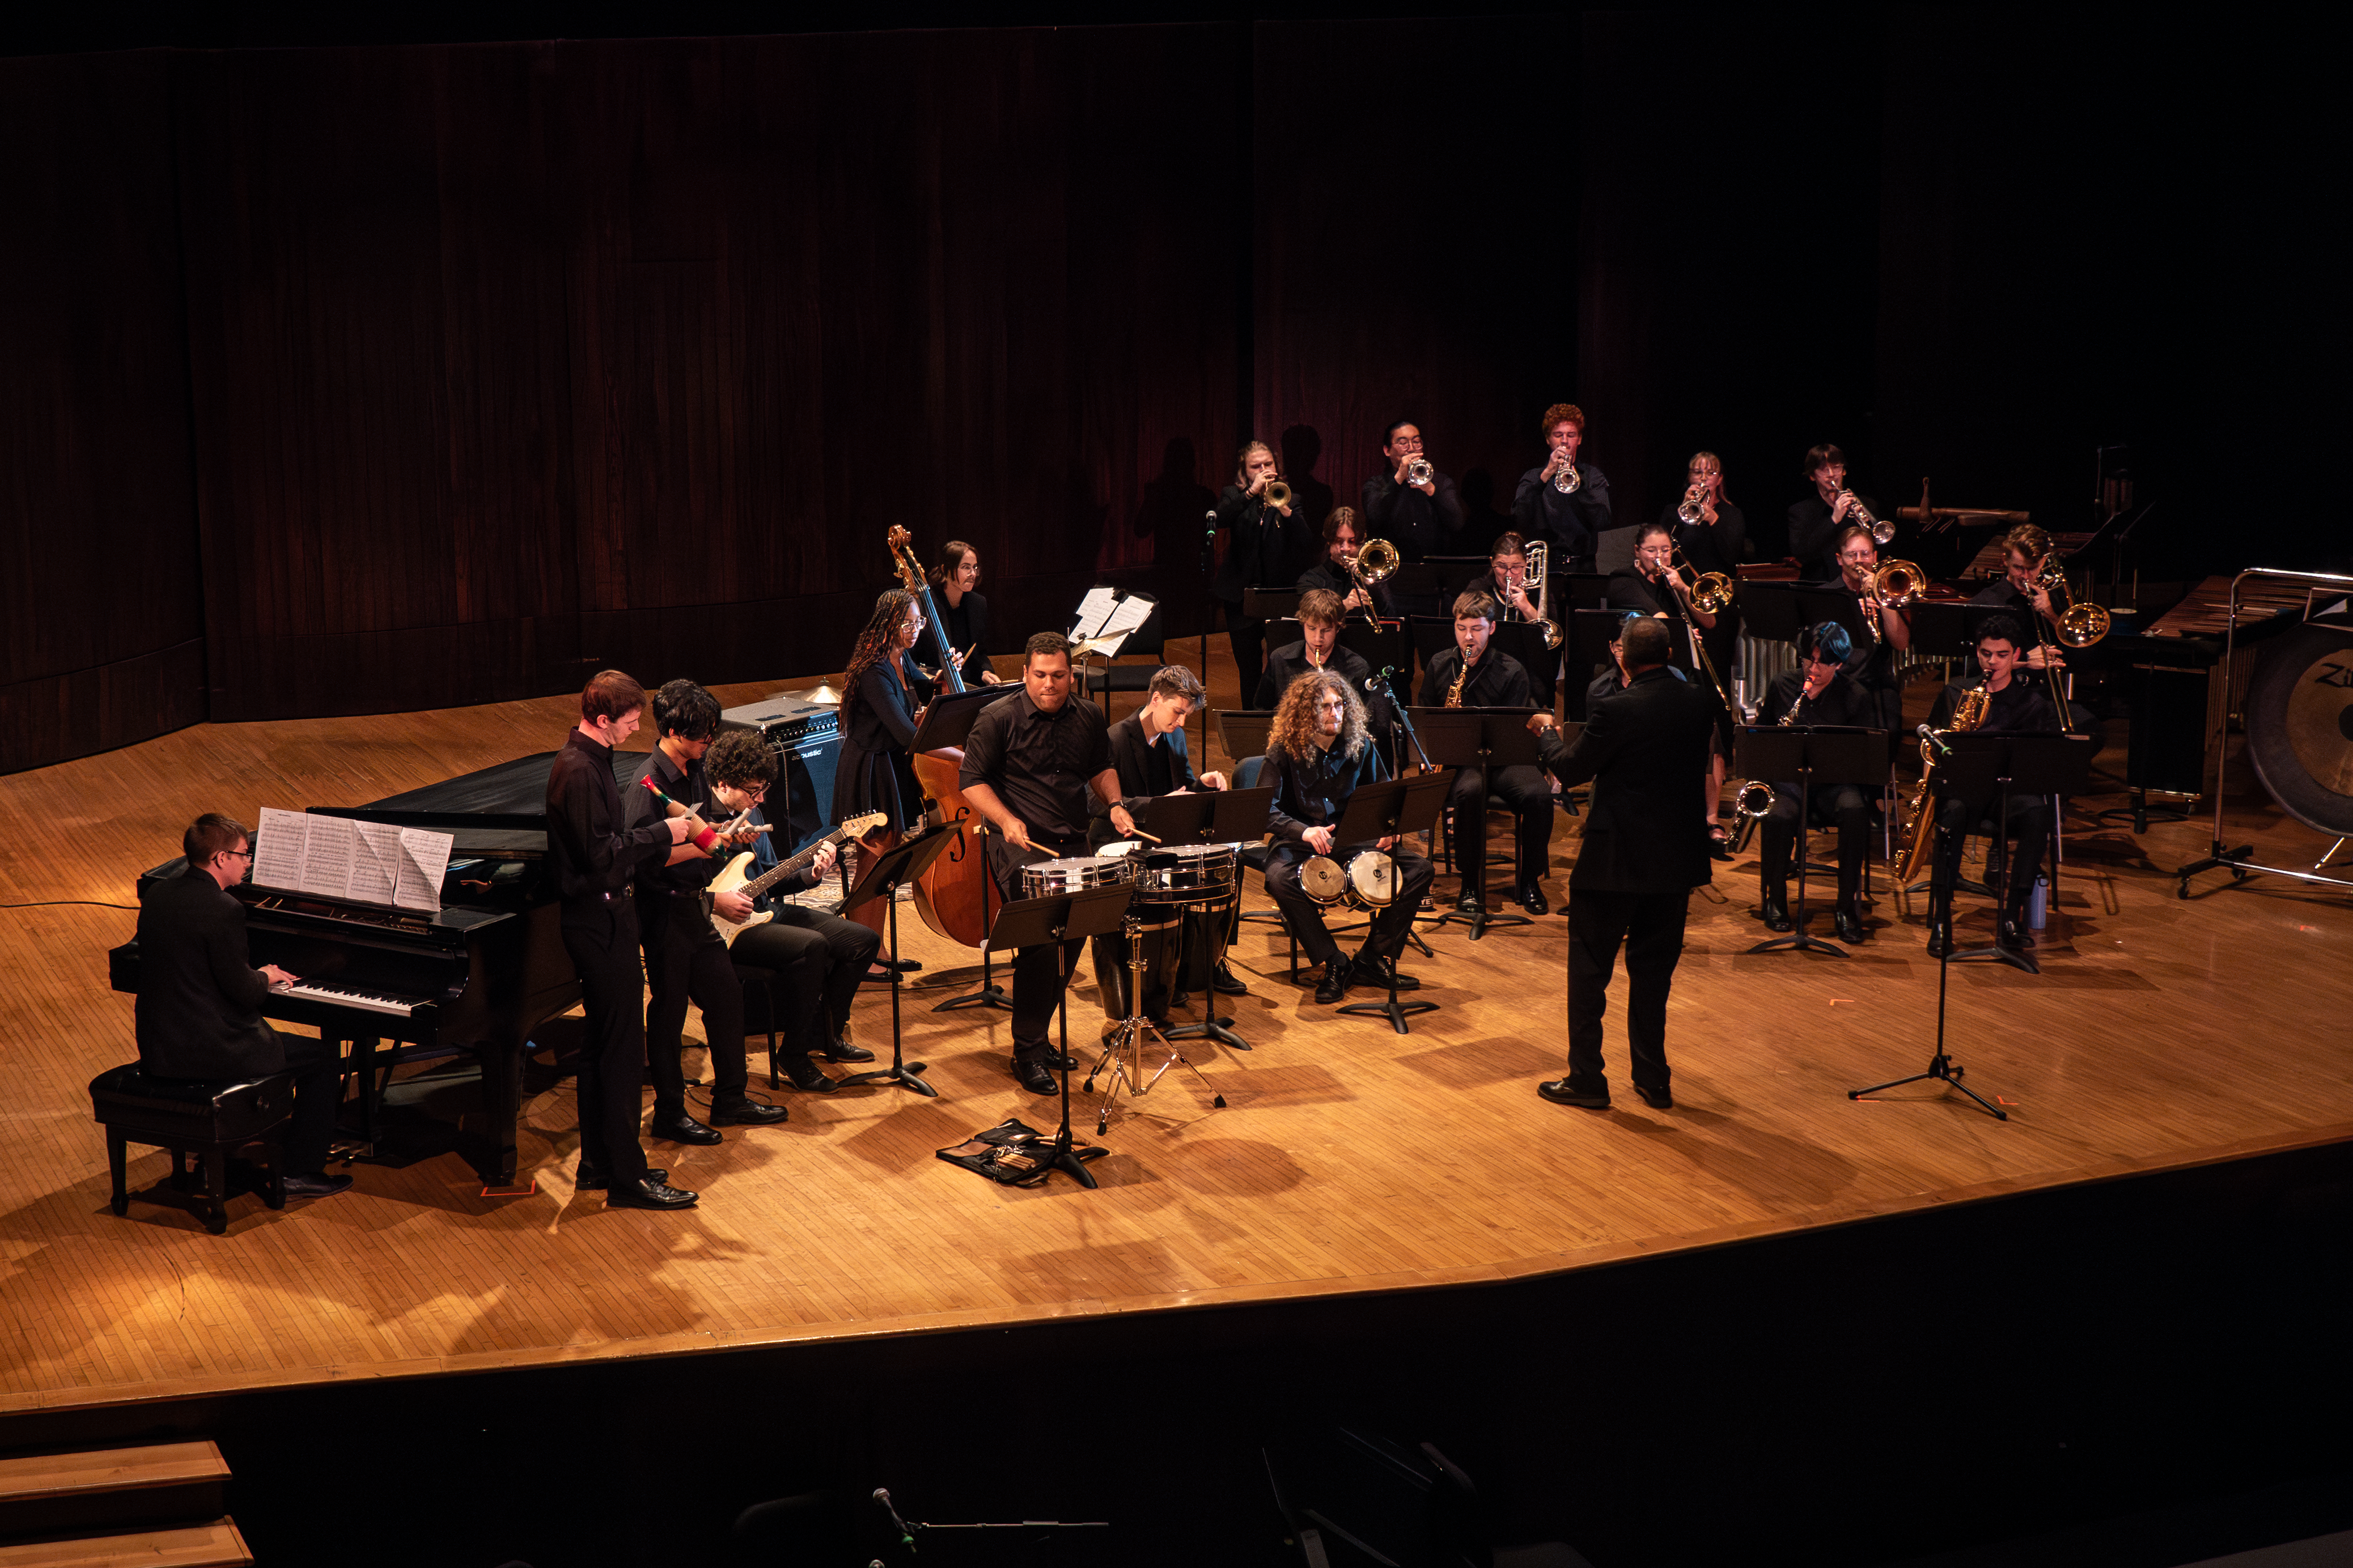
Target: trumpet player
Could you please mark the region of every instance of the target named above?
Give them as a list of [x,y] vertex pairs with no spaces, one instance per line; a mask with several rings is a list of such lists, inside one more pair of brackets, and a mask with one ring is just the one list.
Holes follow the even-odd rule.
[[1341,602],[1344,616],[1368,611],[1377,616],[1387,610],[1378,587],[1363,583],[1352,567],[1365,541],[1355,508],[1336,507],[1323,524],[1324,556],[1297,577],[1296,585],[1301,590],[1322,590],[1335,595]]
[[1895,733],[1903,730],[1901,686],[1896,668],[1896,655],[1910,647],[1911,627],[1905,608],[1878,598],[1874,581],[1879,563],[1878,547],[1869,528],[1850,524],[1840,533],[1836,547],[1841,583],[1855,598],[1862,637],[1850,639],[1853,646],[1846,663],[1846,675],[1870,697],[1875,717],[1872,725]]
[[[1721,459],[1710,451],[1694,452],[1686,466],[1686,490],[1664,509],[1659,521],[1673,530],[1672,540],[1694,572],[1735,578],[1746,550],[1745,514],[1725,494]],[[1718,616],[1703,638],[1718,671],[1737,668],[1739,611],[1736,604]]]
[[1270,446],[1252,439],[1238,452],[1235,480],[1222,489],[1216,509],[1217,526],[1229,533],[1228,546],[1214,581],[1214,594],[1225,609],[1229,636],[1243,692],[1255,690],[1262,667],[1264,622],[1244,614],[1244,592],[1249,587],[1277,587],[1292,583],[1312,551],[1303,519],[1294,520],[1295,506],[1280,479],[1278,460]]
[[[1849,679],[1842,668],[1852,650],[1848,631],[1832,621],[1800,628],[1796,641],[1799,668],[1778,676],[1769,686],[1758,717],[1767,725],[1881,728],[1871,696]],[[1852,784],[1816,785],[1809,802],[1810,826],[1835,826],[1838,832],[1838,892],[1834,919],[1838,939],[1852,944],[1864,940],[1858,901],[1869,832],[1868,808],[1861,789]],[[1781,933],[1794,929],[1788,909],[1787,879],[1799,826],[1800,794],[1797,781],[1772,780],[1773,804],[1762,819],[1761,920],[1769,930]]]
[[[1424,707],[1551,709],[1550,693],[1538,702],[1531,677],[1518,661],[1491,645],[1498,607],[1488,595],[1473,591],[1461,595],[1453,606],[1456,646],[1431,658],[1425,670],[1420,697]],[[1554,811],[1551,786],[1539,768],[1522,763],[1491,770],[1493,793],[1510,805],[1515,819],[1515,897],[1532,916],[1543,916],[1548,906],[1539,882],[1548,868],[1548,847]],[[1457,909],[1466,915],[1481,911],[1485,857],[1485,812],[1489,782],[1475,766],[1457,770],[1448,798],[1453,812],[1452,850],[1462,880]]]
[[1400,419],[1385,430],[1381,451],[1387,468],[1363,481],[1360,510],[1370,534],[1394,542],[1405,562],[1414,562],[1438,551],[1464,526],[1464,511],[1453,479],[1435,469],[1428,458],[1418,425]]
[[1517,531],[1526,538],[1548,538],[1557,544],[1560,569],[1570,572],[1590,572],[1599,534],[1612,526],[1608,481],[1601,469],[1578,458],[1586,421],[1580,407],[1561,402],[1546,409],[1539,431],[1547,449],[1545,463],[1522,474],[1515,491],[1513,511]]
[[1803,472],[1815,493],[1790,506],[1787,512],[1788,549],[1804,573],[1826,579],[1838,572],[1837,550],[1840,529],[1847,525],[1859,505],[1866,514],[1875,512],[1875,505],[1848,489],[1846,459],[1840,447],[1825,442],[1808,449]]

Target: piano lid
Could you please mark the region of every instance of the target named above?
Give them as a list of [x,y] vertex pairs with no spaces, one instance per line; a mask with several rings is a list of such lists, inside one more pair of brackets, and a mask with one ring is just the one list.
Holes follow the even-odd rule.
[[[556,752],[551,751],[528,756],[356,806],[311,806],[311,813],[454,832],[489,835],[501,832],[541,836],[543,847],[545,826],[544,803],[547,781]],[[612,761],[617,784],[630,788],[650,765],[650,752],[616,752]],[[488,843],[460,843],[460,849],[491,847]]]

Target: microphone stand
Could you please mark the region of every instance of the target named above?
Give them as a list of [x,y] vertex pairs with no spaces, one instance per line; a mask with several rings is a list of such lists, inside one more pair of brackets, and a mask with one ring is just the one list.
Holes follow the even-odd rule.
[[[1416,757],[1424,773],[1436,771],[1427,755],[1404,706],[1395,696],[1392,681],[1396,668],[1385,665],[1379,671],[1367,678],[1365,684],[1367,690],[1377,691],[1387,700]],[[1406,939],[1424,956],[1434,956],[1433,952],[1419,933],[1409,923]],[[1433,856],[1436,847],[1434,840],[1437,830],[1434,826],[1430,831]],[[1435,910],[1430,915],[1416,918],[1440,918]]]
[[[1200,627],[1199,648],[1202,684],[1205,695],[1209,677],[1208,661],[1209,631],[1216,613],[1215,579],[1215,549],[1219,515],[1213,507],[1206,512],[1206,526],[1201,556],[1201,578],[1204,595],[1203,617]],[[1201,713],[1201,742],[1198,754],[1206,761],[1208,755],[1208,710],[1214,705],[1204,700]],[[1244,693],[1245,700],[1251,694]]]

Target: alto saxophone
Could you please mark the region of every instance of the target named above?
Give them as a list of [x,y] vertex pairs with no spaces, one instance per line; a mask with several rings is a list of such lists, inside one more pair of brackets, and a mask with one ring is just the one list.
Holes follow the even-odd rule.
[[1462,705],[1462,694],[1468,673],[1468,660],[1466,659],[1451,683],[1446,696],[1443,706],[1449,709],[1460,709]]
[[[1934,825],[1928,816],[1928,805],[1936,764],[1936,743],[1924,738],[1921,747],[1924,766],[1919,784],[1906,812],[1907,834],[1899,863],[1896,882],[1899,889],[1914,880],[1934,835]],[[1989,693],[1982,684],[1966,690],[1957,705],[1947,728],[1935,732],[1938,736],[1974,731],[1983,722],[1989,701]]]

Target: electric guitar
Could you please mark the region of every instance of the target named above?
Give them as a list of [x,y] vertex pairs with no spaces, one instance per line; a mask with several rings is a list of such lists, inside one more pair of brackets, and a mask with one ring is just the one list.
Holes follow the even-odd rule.
[[[887,819],[884,813],[875,812],[850,818],[759,877],[747,879],[747,868],[755,858],[753,851],[739,852],[716,876],[709,886],[712,894],[733,891],[755,900],[778,880],[806,869],[822,848],[852,838],[858,838],[883,826]],[[731,922],[712,908],[711,922],[724,942],[731,946],[742,932],[773,919],[772,912],[755,910],[743,923]]]

